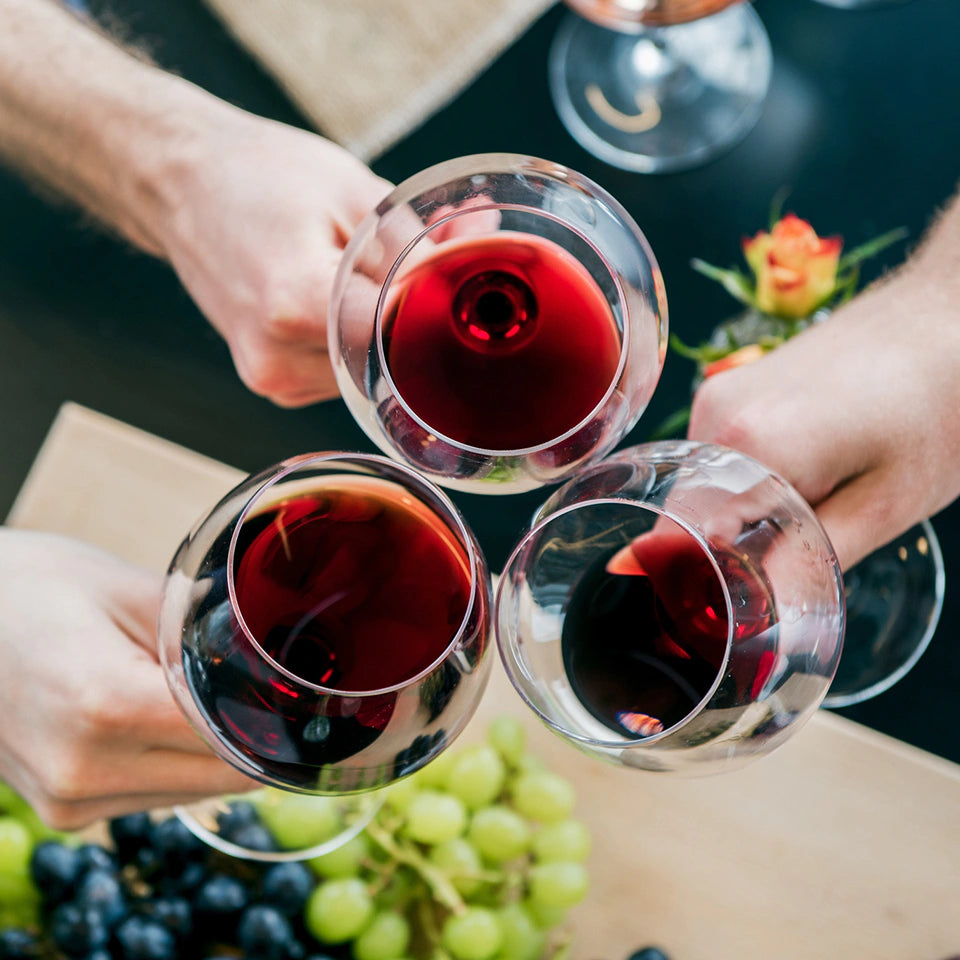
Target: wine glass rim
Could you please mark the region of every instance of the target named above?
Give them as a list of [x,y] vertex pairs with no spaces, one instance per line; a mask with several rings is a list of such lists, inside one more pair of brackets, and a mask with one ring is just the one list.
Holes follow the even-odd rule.
[[[652,744],[674,733],[700,712],[713,697],[727,671],[733,643],[734,623],[733,605],[727,584],[717,561],[704,536],[686,520],[648,503],[640,503],[628,497],[592,497],[562,507],[535,521],[514,547],[499,576],[494,598],[492,617],[498,653],[511,683],[525,702],[545,724],[568,740],[586,747],[625,749],[644,744]],[[536,705],[524,692],[517,678],[518,671],[506,654],[506,643],[501,639],[500,618],[504,584],[508,579],[508,572],[528,542],[554,520],[583,508],[608,504],[630,507],[655,514],[674,523],[691,536],[708,559],[720,583],[727,614],[727,635],[723,659],[709,689],[686,715],[660,732],[646,737],[625,737],[615,740],[604,740],[579,734],[556,722]],[[515,659],[518,666],[522,661],[519,656]]]
[[[485,589],[481,562],[471,534],[461,513],[451,499],[438,487],[406,465],[381,455],[352,452],[330,452],[304,454],[286,459],[277,465],[270,476],[260,484],[247,500],[235,523],[228,548],[226,577],[229,602],[240,629],[259,654],[272,668],[298,685],[325,695],[360,698],[378,696],[400,691],[416,684],[435,670],[450,656],[462,639],[472,619],[479,591]],[[266,652],[247,624],[237,596],[235,576],[236,551],[239,534],[252,509],[266,491],[285,478],[305,467],[337,462],[361,467],[384,468],[399,472],[416,485],[426,487],[441,503],[448,513],[444,521],[452,519],[467,556],[470,576],[468,601],[461,621],[451,640],[431,663],[414,675],[389,686],[367,690],[350,690],[313,683],[286,668]],[[379,474],[378,478],[388,482],[398,482]],[[436,513],[431,506],[418,497],[419,502]]]
[[[380,286],[375,315],[375,338],[380,368],[391,392],[408,416],[438,440],[456,449],[483,457],[524,457],[550,449],[566,440],[588,425],[609,402],[623,376],[630,350],[631,327],[629,306],[618,271],[614,269],[608,258],[588,236],[558,215],[521,204],[493,202],[471,206],[448,214],[423,228],[400,252]],[[622,315],[622,327],[618,324],[620,339],[618,364],[602,396],[586,415],[560,435],[527,447],[498,449],[480,447],[464,443],[434,428],[411,407],[395,383],[383,343],[383,319],[387,292],[399,268],[412,249],[432,231],[457,218],[490,210],[514,210],[541,217],[561,226],[586,243],[602,264],[615,286],[619,308]],[[616,209],[617,216],[642,243],[644,253],[650,263],[656,263],[641,230],[623,210]],[[575,175],[600,193],[594,198],[607,202],[607,193],[586,178]],[[501,231],[505,234],[523,235],[522,231]],[[616,323],[616,316],[611,309],[611,315]]]

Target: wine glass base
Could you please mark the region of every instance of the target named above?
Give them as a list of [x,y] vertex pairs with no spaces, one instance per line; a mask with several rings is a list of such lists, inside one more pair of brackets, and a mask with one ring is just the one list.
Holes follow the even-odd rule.
[[[324,855],[342,846],[360,833],[379,811],[385,797],[385,790],[379,790],[361,794],[332,797],[321,796],[285,795],[283,791],[268,788],[243,795],[213,798],[188,805],[175,807],[173,812],[193,834],[213,849],[232,857],[268,863],[300,861]],[[253,806],[259,810],[257,824],[264,827],[272,836],[276,849],[264,849],[244,844],[242,831],[234,837],[220,831],[221,818],[230,811],[234,803]],[[272,819],[290,821],[294,816],[298,821],[289,839],[270,829]],[[295,810],[284,809],[290,803],[297,805]],[[273,818],[268,816],[271,807],[276,812]],[[311,808],[313,804],[317,805],[311,819]]]
[[844,644],[837,672],[823,703],[827,707],[838,708],[858,703],[880,694],[899,680],[912,668],[929,644],[938,622],[944,598],[945,582],[940,546],[931,524],[925,521],[870,555],[845,574],[847,617]]
[[741,4],[693,22],[628,34],[606,29],[570,13],[556,34],[549,56],[550,89],[557,112],[568,131],[588,152],[612,165],[635,172],[653,173],[677,171],[699,166],[740,141],[757,122],[769,85],[772,63],[770,41],[758,16],[749,4]]

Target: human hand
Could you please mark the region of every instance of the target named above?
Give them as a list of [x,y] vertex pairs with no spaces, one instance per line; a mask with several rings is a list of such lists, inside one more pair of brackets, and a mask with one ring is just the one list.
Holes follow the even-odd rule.
[[302,406],[339,395],[326,348],[327,312],[333,280],[343,249],[360,220],[392,189],[390,184],[375,175],[347,151],[317,135],[239,111],[218,101],[211,101],[213,115],[197,141],[199,145],[176,178],[173,208],[158,232],[162,249],[200,309],[226,340],[240,378],[254,392],[286,407]]
[[804,332],[757,361],[716,375],[703,382],[693,398],[689,438],[730,446],[751,455],[784,477],[814,506],[845,570],[925,517],[943,508],[960,494],[960,350],[960,329],[950,288],[924,269],[913,269],[866,291],[823,323]]
[[0,697],[5,709],[0,729],[0,778],[15,788],[50,826],[71,830],[102,818],[249,788],[256,784],[213,755],[183,718],[167,688],[156,654],[156,625],[160,594],[159,578],[84,544],[56,536],[0,528]]

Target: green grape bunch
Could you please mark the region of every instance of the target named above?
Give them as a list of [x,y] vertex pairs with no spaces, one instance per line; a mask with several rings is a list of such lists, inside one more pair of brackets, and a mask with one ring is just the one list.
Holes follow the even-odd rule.
[[447,751],[423,769],[389,788],[381,812],[350,844],[308,862],[319,881],[304,907],[305,928],[324,947],[339,945],[355,960],[561,960],[569,951],[573,936],[566,923],[568,911],[587,896],[589,881],[585,864],[591,849],[590,833],[573,815],[576,796],[572,785],[528,753],[524,728],[516,718],[501,715],[491,723],[484,743]]

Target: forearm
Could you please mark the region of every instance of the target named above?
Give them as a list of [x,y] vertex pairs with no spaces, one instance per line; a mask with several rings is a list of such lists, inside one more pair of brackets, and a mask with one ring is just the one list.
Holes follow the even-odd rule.
[[203,128],[222,111],[232,109],[191,84],[140,61],[51,0],[0,0],[0,162],[65,196],[145,250],[163,255],[162,226],[178,202],[176,186],[201,149]]

